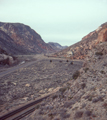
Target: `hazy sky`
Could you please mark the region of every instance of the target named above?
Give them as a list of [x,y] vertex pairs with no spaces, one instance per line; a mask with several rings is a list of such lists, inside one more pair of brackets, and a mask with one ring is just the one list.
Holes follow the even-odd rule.
[[68,45],[68,46],[79,41],[86,35],[90,32],[96,29],[102,24],[102,23],[107,22],[107,0],[0,0],[0,21],[3,22],[16,22],[23,23],[30,26],[34,30],[39,33],[45,42],[57,42],[61,44],[62,45]]

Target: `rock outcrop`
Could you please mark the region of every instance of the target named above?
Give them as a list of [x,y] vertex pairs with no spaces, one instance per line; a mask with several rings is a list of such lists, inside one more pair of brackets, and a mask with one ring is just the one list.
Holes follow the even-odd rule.
[[28,26],[23,24],[17,23],[4,23],[0,22],[0,47],[4,50],[9,54],[37,54],[44,53],[48,51],[50,52],[54,51],[52,47],[44,42],[39,34],[32,29]]
[[0,54],[0,64],[3,65],[7,65],[5,64],[10,65],[11,65],[15,62],[14,61],[13,57],[8,55],[2,54]]
[[66,49],[65,49],[60,52],[55,53],[54,56],[71,57],[69,58],[76,59],[84,59],[86,56],[88,52],[89,51],[93,48],[98,44],[102,42],[106,42],[107,40],[107,23],[105,23],[103,24],[94,31],[90,33],[84,37],[83,37],[81,41],[73,45],[72,45]]
[[9,54],[4,50],[1,48],[0,49],[0,65],[10,65],[8,66],[14,65],[18,63],[18,61],[17,57],[11,55],[7,55]]

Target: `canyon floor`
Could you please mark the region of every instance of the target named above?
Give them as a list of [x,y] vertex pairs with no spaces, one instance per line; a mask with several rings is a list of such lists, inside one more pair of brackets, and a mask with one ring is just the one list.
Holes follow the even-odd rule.
[[[9,112],[10,111],[21,105],[22,105],[43,95],[49,93],[59,87],[61,87],[66,83],[70,81],[72,81],[72,75],[78,70],[82,67],[83,61],[75,61],[59,58],[61,59],[55,58],[44,57],[43,55],[37,55],[35,56],[20,56],[20,59],[24,60],[19,64],[19,65],[11,67],[6,66],[5,68],[1,67],[2,70],[0,72],[0,115],[2,115]],[[27,62],[24,61],[28,60],[27,61]]]
[[[42,102],[35,107],[35,111],[20,120],[79,120],[107,120],[107,43],[100,43],[100,44],[90,51],[84,60],[85,61],[75,60],[74,61],[61,58],[55,58],[40,56],[34,57],[33,61],[29,60],[29,62],[21,63],[20,65],[9,68],[5,71],[1,72],[0,83],[0,115],[4,115],[3,114],[8,112],[19,106],[29,102],[30,101],[37,99],[37,98],[47,94],[59,88],[59,90],[58,91],[42,101]],[[9,73],[8,69],[11,69],[11,72]],[[23,57],[20,58],[24,58],[24,55]]]

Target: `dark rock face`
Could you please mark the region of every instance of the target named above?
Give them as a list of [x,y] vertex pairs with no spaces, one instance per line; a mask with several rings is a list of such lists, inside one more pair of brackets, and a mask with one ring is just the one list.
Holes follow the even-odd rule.
[[102,42],[106,42],[107,40],[107,23],[105,23],[103,24],[94,31],[90,33],[84,37],[83,37],[81,41],[73,45],[72,45],[69,47],[65,49],[60,52],[55,53],[55,56],[69,57],[73,59],[84,59],[88,53],[88,51],[95,47],[96,45]]
[[54,51],[52,47],[44,42],[41,37],[41,36],[28,26],[23,24],[17,23],[0,23],[0,47],[4,50],[9,54],[35,54],[44,53],[48,51],[50,52]]

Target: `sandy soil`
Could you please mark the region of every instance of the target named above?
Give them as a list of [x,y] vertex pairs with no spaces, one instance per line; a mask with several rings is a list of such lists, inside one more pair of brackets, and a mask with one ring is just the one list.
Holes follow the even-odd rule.
[[[34,56],[36,61],[35,61],[30,62],[33,64],[28,64],[29,62],[23,64],[22,67],[18,66],[15,70],[10,72],[5,75],[3,75],[0,79],[0,114],[3,114],[10,111],[16,107],[23,104],[27,103],[27,102],[35,99],[45,94],[50,92],[56,88],[63,85],[63,84],[72,79],[72,76],[75,71],[80,69],[82,65],[82,61],[74,61],[72,65],[71,62],[72,61],[69,61],[57,59],[43,57],[39,55],[38,56]],[[13,69],[12,67],[11,69]]]

